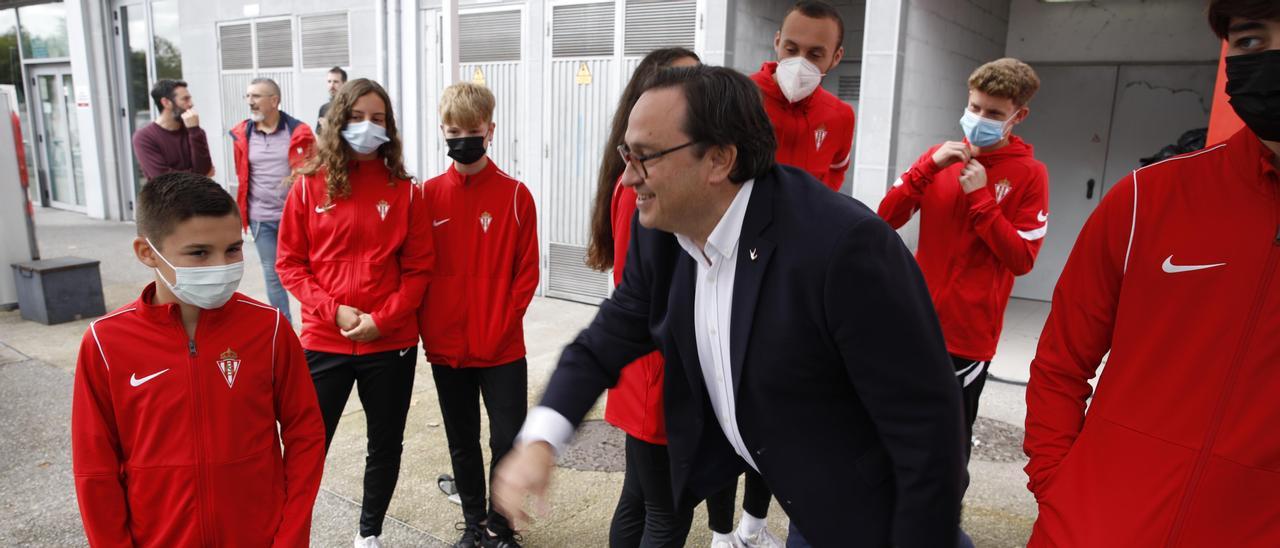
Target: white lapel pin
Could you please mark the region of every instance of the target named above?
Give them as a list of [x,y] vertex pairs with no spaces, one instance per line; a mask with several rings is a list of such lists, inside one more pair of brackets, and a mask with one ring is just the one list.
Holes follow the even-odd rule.
[[758,256],[757,249],[753,248],[749,250],[750,259],[753,263],[754,262],[758,260]]

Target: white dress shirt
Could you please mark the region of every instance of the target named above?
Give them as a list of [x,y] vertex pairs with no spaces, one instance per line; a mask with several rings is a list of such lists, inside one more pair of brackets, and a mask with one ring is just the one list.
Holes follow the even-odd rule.
[[[697,263],[694,303],[694,327],[698,356],[710,403],[723,432],[736,453],[750,465],[758,470],[741,436],[736,413],[736,405],[731,368],[730,343],[733,293],[740,236],[754,181],[750,180],[741,185],[738,193],[710,235],[702,249],[686,235],[676,234],[677,242]],[[550,408],[538,406],[531,410],[518,438],[521,442],[546,441],[560,454],[572,437],[573,429],[568,420]]]

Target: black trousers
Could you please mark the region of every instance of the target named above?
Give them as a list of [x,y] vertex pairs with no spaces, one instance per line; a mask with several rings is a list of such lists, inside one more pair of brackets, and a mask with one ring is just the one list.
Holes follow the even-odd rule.
[[325,424],[327,452],[353,386],[357,389],[367,422],[367,450],[360,521],[360,534],[367,537],[381,534],[386,512],[395,490],[400,469],[403,439],[415,372],[417,345],[405,349],[358,356],[310,351],[305,352]]
[[485,522],[489,530],[500,535],[512,531],[508,520],[494,510],[491,502],[486,506],[486,478],[480,441],[480,399],[482,395],[489,422],[489,446],[492,457],[489,468],[490,481],[497,464],[511,448],[515,438],[525,419],[527,408],[527,360],[522,358],[512,363],[492,367],[456,368],[432,364],[432,368],[451,457],[455,485],[461,500],[465,522],[473,525]]
[[973,426],[976,420],[978,412],[980,395],[984,389],[991,361],[978,361],[952,356],[956,377],[961,389],[966,431],[966,463],[971,455],[972,448]]
[[652,444],[627,434],[625,445],[626,465],[623,488],[612,520],[610,532],[610,548],[678,548],[683,547],[692,522],[693,507],[678,511],[674,506],[668,453],[666,445]]
[[[733,531],[733,522],[737,489],[736,481],[707,499],[708,526],[713,531],[718,533],[727,534]],[[753,469],[748,468],[746,475],[743,509],[752,515],[761,518],[767,517],[768,510],[772,495],[763,478]]]

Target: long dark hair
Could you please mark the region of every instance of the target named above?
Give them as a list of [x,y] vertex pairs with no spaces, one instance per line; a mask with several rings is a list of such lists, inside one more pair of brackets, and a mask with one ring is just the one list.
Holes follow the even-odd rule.
[[648,81],[660,70],[681,59],[690,58],[701,63],[700,59],[693,51],[680,47],[653,50],[644,57],[634,72],[623,92],[612,120],[610,133],[605,145],[603,157],[598,175],[597,192],[592,214],[591,230],[586,259],[587,267],[603,272],[613,267],[614,261],[614,248],[611,213],[611,205],[614,188],[626,165],[615,150],[623,141],[630,112],[644,90]]
[[326,114],[316,148],[316,154],[299,170],[295,173],[295,177],[312,175],[323,172],[326,179],[327,199],[348,198],[352,191],[348,176],[348,167],[355,158],[355,154],[340,133],[346,127],[356,101],[365,95],[373,93],[383,101],[386,109],[385,122],[386,134],[389,140],[376,150],[394,179],[406,180],[411,178],[403,164],[401,144],[391,101],[383,87],[373,80],[362,78],[346,82],[334,98]]

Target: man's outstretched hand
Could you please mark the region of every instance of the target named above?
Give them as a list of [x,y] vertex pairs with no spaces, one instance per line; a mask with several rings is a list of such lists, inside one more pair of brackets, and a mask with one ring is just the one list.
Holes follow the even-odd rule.
[[525,511],[525,501],[531,497],[535,513],[540,517],[545,517],[550,509],[547,496],[555,461],[555,454],[551,445],[543,440],[525,443],[518,442],[499,464],[492,481],[492,499],[497,511],[507,517],[515,530],[531,522],[531,517]]

